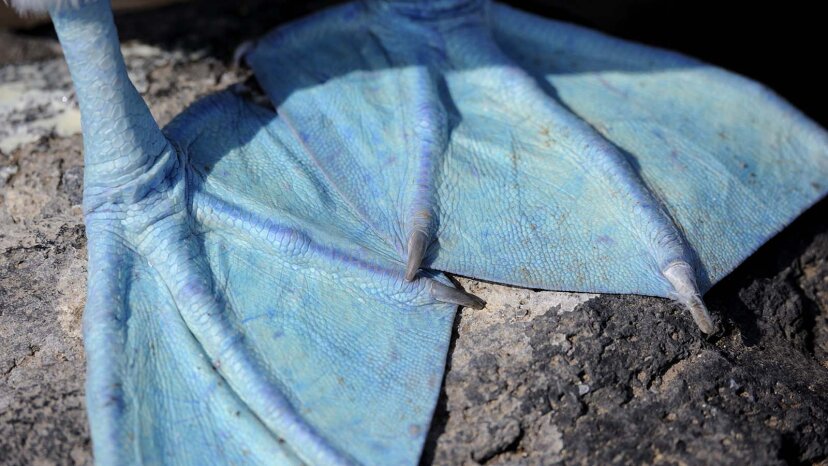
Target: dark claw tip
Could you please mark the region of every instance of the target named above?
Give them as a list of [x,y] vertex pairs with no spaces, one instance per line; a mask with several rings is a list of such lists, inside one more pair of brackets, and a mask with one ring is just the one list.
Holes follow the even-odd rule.
[[467,293],[467,296],[471,299],[472,303],[472,304],[468,306],[474,309],[479,310],[484,309],[486,305],[486,302],[481,298],[477,296],[470,294]]
[[707,335],[711,335],[717,332],[717,327],[713,321],[702,301],[699,298],[699,300],[691,302],[689,306],[691,315],[693,319],[701,331]]
[[483,299],[459,289],[434,281],[432,281],[431,294],[433,298],[439,301],[454,304],[479,310],[485,307],[486,303]]
[[425,253],[428,240],[428,236],[424,233],[419,231],[413,231],[409,238],[408,247],[408,257],[406,266],[405,279],[407,281],[411,281],[415,278],[420,267]]

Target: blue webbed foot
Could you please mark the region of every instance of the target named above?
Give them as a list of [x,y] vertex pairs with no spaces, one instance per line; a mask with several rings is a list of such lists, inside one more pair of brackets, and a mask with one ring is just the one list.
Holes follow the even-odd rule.
[[86,172],[84,201],[89,253],[89,295],[83,323],[88,357],[87,399],[96,458],[98,463],[247,464],[411,464],[418,459],[440,388],[456,305],[444,301],[481,305],[434,272],[408,283],[387,240],[370,226],[313,164],[287,125],[268,111],[228,91],[203,100],[161,131],[127,77],[107,2],[88,1],[76,8],[51,12],[75,82],[83,115]]
[[[259,41],[245,58],[280,115],[324,177],[375,233],[384,238],[404,266],[406,279],[413,279],[421,267],[527,287],[575,291],[646,294],[673,298],[686,307],[704,333],[716,331],[700,295],[796,215],[824,194],[825,188],[805,182],[825,171],[825,133],[778,99],[746,80],[676,54],[620,41],[566,24],[541,19],[487,2],[439,2],[432,7],[368,2],[341,6],[279,29]],[[763,113],[760,129],[746,129],[731,109],[754,105]],[[772,167],[785,159],[804,163],[783,174]],[[767,145],[772,133],[777,140],[798,141],[790,146]],[[748,156],[752,173],[736,171]],[[779,208],[765,209],[782,196]]]
[[90,289],[84,327],[89,361],[88,400],[97,461],[104,463],[130,458],[146,462],[194,464],[237,462],[411,464],[417,461],[438,395],[456,304],[479,307],[484,303],[454,288],[441,271],[534,288],[669,296],[684,304],[704,333],[716,331],[700,296],[793,217],[825,194],[827,133],[759,85],[686,57],[629,43],[483,1],[442,1],[425,4],[370,2],[342,5],[276,30],[245,53],[275,112],[227,91],[198,102],[161,132],[126,77],[107,3],[88,0],[76,10],[52,12],[82,103],[86,152],[85,206],[90,256]]

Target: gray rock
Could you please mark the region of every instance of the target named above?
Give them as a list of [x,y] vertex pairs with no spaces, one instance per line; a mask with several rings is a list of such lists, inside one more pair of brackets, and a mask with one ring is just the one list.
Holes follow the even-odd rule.
[[[459,311],[443,389],[424,455],[423,464],[566,464],[644,463],[805,464],[825,462],[828,452],[828,203],[822,202],[707,295],[708,305],[721,320],[722,334],[705,339],[681,309],[667,300],[642,297],[540,292],[458,278],[459,284],[488,301],[484,310],[463,309]],[[81,138],[71,130],[76,107],[66,71],[50,38],[4,34],[1,40],[20,47],[0,54],[0,86],[14,85],[26,101],[9,103],[9,92],[0,91],[0,121],[13,122],[2,129],[0,149],[0,464],[91,464],[91,452],[83,398],[84,363],[80,323],[85,294],[86,253],[80,206],[82,175]],[[264,7],[251,12],[260,3],[205,2],[119,18],[130,73],[162,125],[200,96],[246,79],[247,74],[228,66],[234,45],[313,5],[294,6],[281,16]],[[233,21],[247,14],[257,20]]]
[[[808,258],[821,258],[808,266],[818,267],[824,296],[827,269],[828,234],[822,232],[793,265],[767,279],[743,280],[741,288],[723,287],[707,295],[713,311],[725,316],[724,334],[706,340],[680,308],[662,299],[627,296],[601,296],[587,301],[569,313],[537,306],[528,310],[529,319],[516,322],[509,307],[461,311],[445,389],[425,461],[440,464],[552,464],[661,463],[694,464],[795,464],[821,461],[828,453],[828,358],[816,342],[823,338],[825,310],[808,297],[806,274],[796,274]],[[520,303],[520,291],[505,289],[500,291]],[[515,435],[515,419],[520,433]]]

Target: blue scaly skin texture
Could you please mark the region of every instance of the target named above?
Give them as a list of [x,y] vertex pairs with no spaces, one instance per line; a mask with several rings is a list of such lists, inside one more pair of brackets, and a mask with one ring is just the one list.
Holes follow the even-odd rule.
[[622,41],[567,24],[539,18],[487,1],[437,2],[367,2],[342,5],[280,28],[258,42],[245,57],[277,111],[258,106],[227,90],[192,106],[161,132],[127,77],[107,2],[91,1],[51,12],[75,82],[83,117],[86,172],[84,202],[90,253],[89,292],[84,331],[89,364],[87,395],[96,459],[100,463],[216,464],[416,464],[440,388],[455,306],[482,304],[451,286],[441,271],[535,288],[643,294],[675,298],[687,306],[704,332],[714,329],[699,296],[787,223],[826,193],[828,135],[761,85],[683,56]]

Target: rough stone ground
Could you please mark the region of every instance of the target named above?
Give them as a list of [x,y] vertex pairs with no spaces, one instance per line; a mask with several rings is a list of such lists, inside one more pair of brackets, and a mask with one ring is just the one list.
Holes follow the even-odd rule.
[[[666,300],[633,296],[585,295],[531,291],[459,278],[461,285],[489,301],[485,310],[463,309],[458,315],[445,383],[422,463],[427,464],[711,464],[828,464],[828,203],[822,201],[706,296],[711,310],[721,318],[722,334],[704,339],[686,314]],[[0,223],[0,464],[92,464],[83,395],[84,367],[80,325],[85,292],[86,248],[80,208],[82,171],[81,147],[74,96],[58,47],[45,28],[26,35],[0,32]],[[316,5],[292,5],[277,16],[257,3],[209,2],[120,17],[119,24],[132,77],[162,125],[198,97],[246,78],[229,65],[235,43]]]

